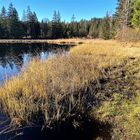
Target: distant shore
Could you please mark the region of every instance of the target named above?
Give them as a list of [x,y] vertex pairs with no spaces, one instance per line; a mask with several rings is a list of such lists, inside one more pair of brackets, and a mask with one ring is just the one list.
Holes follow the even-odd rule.
[[81,44],[85,43],[86,40],[86,42],[90,40],[91,39],[0,39],[0,44],[4,44],[9,43],[13,44],[18,43],[44,43],[55,44],[66,45],[75,44],[73,45]]
[[[111,40],[94,39],[80,38],[71,38],[69,39],[0,39],[0,44],[19,44],[17,43],[26,44],[31,44],[44,43],[60,45],[76,45],[89,43],[91,44],[95,41],[104,43],[112,41]],[[128,43],[129,42],[124,41],[112,40],[113,42],[117,42],[115,43],[119,42],[123,47],[132,47],[139,48],[140,46],[140,41],[136,41],[132,42],[132,41]]]

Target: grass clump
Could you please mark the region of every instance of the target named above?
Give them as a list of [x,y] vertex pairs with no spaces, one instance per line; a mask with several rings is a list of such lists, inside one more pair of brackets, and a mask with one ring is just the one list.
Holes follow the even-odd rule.
[[44,121],[46,121],[42,123],[48,124],[53,121],[59,121],[60,119],[64,119],[70,115],[74,115],[80,111],[82,112],[83,108],[84,101],[87,95],[83,95],[87,90],[83,88],[88,86],[88,85],[91,80],[97,82],[100,75],[98,70],[94,66],[91,62],[89,58],[82,57],[78,56],[68,56],[65,55],[61,56],[56,56],[53,58],[51,58],[44,62],[38,60],[34,60],[30,63],[28,68],[23,71],[19,76],[12,78],[9,82],[8,80],[0,90],[0,97],[3,109],[8,115],[11,119],[18,118],[21,122],[25,122],[29,124],[36,123],[41,119]]

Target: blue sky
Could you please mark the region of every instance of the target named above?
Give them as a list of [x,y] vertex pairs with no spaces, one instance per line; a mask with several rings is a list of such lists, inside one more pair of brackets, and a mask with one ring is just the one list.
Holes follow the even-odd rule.
[[118,0],[0,0],[0,9],[3,5],[4,6],[7,8],[10,2],[12,2],[14,6],[15,6],[19,13],[20,18],[21,17],[24,9],[26,9],[29,4],[32,10],[36,12],[39,20],[43,19],[44,18],[49,18],[51,21],[53,14],[54,10],[59,10],[61,15],[62,20],[69,21],[70,21],[73,14],[75,15],[76,19],[78,21],[83,18],[86,19],[90,19],[93,17],[104,17],[107,11],[111,12],[109,13],[114,13],[117,1]]

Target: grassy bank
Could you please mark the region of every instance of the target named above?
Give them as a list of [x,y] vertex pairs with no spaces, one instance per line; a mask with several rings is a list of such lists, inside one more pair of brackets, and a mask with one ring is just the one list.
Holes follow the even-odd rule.
[[[13,77],[10,81],[6,81],[3,87],[0,88],[0,97],[2,109],[11,119],[12,124],[22,125],[26,124],[31,125],[35,124],[37,125],[41,124],[42,125],[49,126],[55,122],[59,122],[67,120],[67,118],[80,116],[82,113],[86,116],[90,116],[99,120],[111,123],[113,126],[115,118],[116,125],[112,128],[117,129],[122,129],[124,133],[126,129],[122,124],[129,120],[128,114],[131,114],[133,121],[139,121],[137,117],[135,118],[136,110],[132,110],[139,105],[138,101],[140,97],[137,93],[139,90],[135,91],[135,87],[138,83],[138,81],[130,83],[131,81],[135,81],[132,71],[137,69],[135,77],[138,77],[139,73],[140,61],[139,62],[140,53],[140,49],[137,47],[130,47],[130,44],[121,44],[115,41],[107,41],[97,40],[88,42],[82,45],[77,46],[71,49],[70,52],[62,55],[58,55],[52,56],[46,61],[42,61],[35,59],[30,62],[29,66],[25,68],[17,77]],[[118,114],[122,114],[126,120],[120,120],[116,121]],[[114,136],[119,131],[114,131],[112,135]],[[128,123],[130,129],[133,123]],[[128,100],[129,91],[131,91],[129,99]],[[133,131],[129,135],[133,136]],[[117,110],[118,106],[121,109]],[[121,77],[116,77],[119,75]],[[116,88],[118,89],[116,92]]]

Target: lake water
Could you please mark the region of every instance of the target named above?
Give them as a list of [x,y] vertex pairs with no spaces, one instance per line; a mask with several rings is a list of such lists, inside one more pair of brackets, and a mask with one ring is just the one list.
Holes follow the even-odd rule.
[[13,76],[18,74],[22,68],[23,67],[28,64],[30,60],[34,57],[38,57],[41,59],[45,60],[47,59],[49,55],[55,54],[61,51],[68,50],[69,48],[69,46],[60,45],[42,44],[0,44],[0,84],[2,84],[5,80],[10,78]]

